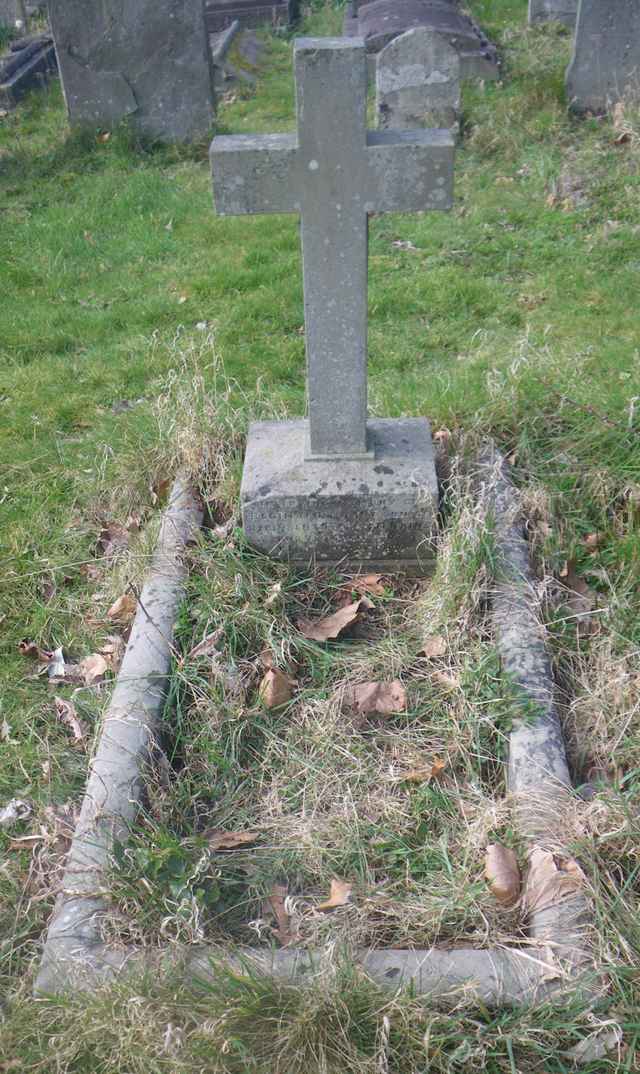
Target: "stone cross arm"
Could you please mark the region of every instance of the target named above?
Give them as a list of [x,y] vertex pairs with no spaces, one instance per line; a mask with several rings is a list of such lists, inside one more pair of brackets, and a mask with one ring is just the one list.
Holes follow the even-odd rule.
[[[359,190],[356,194],[359,207],[364,213],[401,212],[446,209],[452,205],[452,138],[447,130],[409,130],[366,131],[364,145],[353,149],[361,148],[363,160],[358,160]],[[305,194],[312,186],[310,170],[319,171],[323,164],[314,158],[305,159],[295,134],[217,136],[212,147],[212,164],[215,171],[216,212],[221,215],[303,212]],[[337,171],[334,176],[337,197],[341,177]]]

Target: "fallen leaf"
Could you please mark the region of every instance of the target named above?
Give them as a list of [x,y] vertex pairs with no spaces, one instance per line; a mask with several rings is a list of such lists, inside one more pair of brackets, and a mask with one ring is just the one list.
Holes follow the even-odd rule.
[[316,620],[299,619],[297,623],[298,630],[307,639],[322,642],[337,638],[347,627],[352,625],[357,621],[362,610],[368,609],[374,606],[365,596],[357,601],[339,610],[327,617]]
[[460,684],[459,680],[454,676],[438,669],[434,669],[431,673],[431,678],[437,682],[447,690],[454,690],[459,688]]
[[431,765],[412,769],[405,773],[400,779],[404,782],[412,782],[419,783],[428,782],[434,779],[439,779],[446,767],[446,761],[437,757]]
[[444,449],[447,447],[452,435],[451,431],[448,428],[444,427],[434,432],[432,438],[436,445]]
[[0,809],[0,827],[9,827],[15,823],[28,819],[32,812],[32,807],[30,803],[19,799],[13,799],[5,806]]
[[259,701],[266,709],[279,708],[291,701],[293,680],[281,670],[276,668],[270,668],[264,676],[259,688]]
[[137,608],[137,600],[132,594],[126,593],[118,598],[107,611],[107,618],[113,621],[126,625],[130,623],[135,615]]
[[564,596],[564,603],[570,614],[571,618],[575,620],[578,633],[584,636],[598,632],[599,623],[591,616],[598,600],[595,593],[577,572],[573,563],[567,563],[565,569],[561,574],[568,593]]
[[348,905],[351,899],[352,887],[350,883],[334,878],[331,882],[330,894],[328,899],[317,906],[316,909],[320,911],[330,910],[340,906]]
[[222,830],[210,829],[203,833],[208,843],[210,849],[214,851],[234,849],[255,843],[259,837],[259,833],[250,831],[238,832],[230,832]]
[[113,672],[117,672],[121,663],[125,649],[125,643],[123,638],[119,635],[109,635],[101,645],[99,652],[105,659],[109,667]]
[[52,652],[47,672],[49,680],[53,682],[60,681],[64,681],[67,673],[67,666],[64,660],[63,649],[60,647]]
[[125,550],[128,546],[130,538],[130,534],[126,527],[118,523],[110,522],[103,525],[96,544],[97,551],[101,553],[105,558],[110,559],[114,558],[119,552]]
[[48,663],[54,658],[54,652],[42,649],[34,642],[28,639],[23,639],[18,645],[19,652],[24,656],[37,660],[40,663]]
[[282,885],[274,885],[272,890],[266,901],[265,912],[272,914],[276,921],[277,927],[273,929],[273,933],[283,946],[289,945],[296,937],[291,928],[290,916],[286,911],[285,902],[288,893],[286,887]]
[[111,137],[111,132],[106,131],[101,133],[97,137],[97,141],[103,144],[107,143]]
[[363,594],[369,593],[373,595],[380,596],[384,595],[385,589],[381,574],[368,574],[355,577],[349,581],[348,585],[350,589],[358,593]]
[[215,654],[220,655],[217,647],[218,643],[223,635],[224,630],[221,626],[208,635],[187,654],[186,660],[195,660]]
[[602,533],[596,532],[589,534],[584,538],[583,543],[584,547],[590,552],[596,551],[602,544],[604,537]]
[[87,687],[101,683],[109,667],[106,658],[99,653],[93,653],[84,659],[78,666]]
[[623,1041],[623,1035],[622,1028],[615,1023],[607,1023],[611,1028],[603,1028],[591,1034],[569,1049],[563,1054],[576,1065],[585,1065],[605,1058],[608,1053],[620,1047]]
[[402,712],[406,710],[406,692],[400,680],[392,680],[383,682],[372,682],[360,684],[345,692],[345,697],[348,703],[360,714],[376,713],[386,715]]
[[71,702],[56,696],[54,699],[57,715],[61,720],[69,729],[76,743],[83,743],[86,737],[86,732],[84,727],[77,715],[75,705]]
[[524,904],[528,914],[541,911],[579,893],[583,889],[586,879],[584,872],[573,858],[555,854],[540,847],[534,847],[529,854],[529,866],[524,895]]
[[264,603],[265,608],[271,608],[279,601],[282,595],[282,583],[278,582],[271,587],[269,594]]
[[497,843],[487,845],[485,857],[485,876],[493,895],[499,903],[505,906],[511,906],[519,899],[521,884],[521,876],[516,856],[513,850]]
[[433,659],[444,656],[447,651],[447,646],[445,638],[440,635],[434,635],[426,640],[418,655],[423,656],[428,659]]

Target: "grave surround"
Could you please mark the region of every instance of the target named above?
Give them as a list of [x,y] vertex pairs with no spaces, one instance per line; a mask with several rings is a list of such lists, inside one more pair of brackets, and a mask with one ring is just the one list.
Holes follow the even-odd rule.
[[216,207],[219,214],[294,212],[301,215],[309,421],[255,424],[250,427],[241,492],[243,526],[251,544],[263,552],[297,563],[349,564],[419,571],[430,563],[438,501],[438,489],[428,422],[424,418],[374,421],[367,420],[367,333],[368,217],[372,212],[447,210],[452,203],[454,141],[448,130],[366,131],[367,77],[365,43],[356,39],[299,39],[294,48],[298,125],[298,135],[223,136],[213,139],[211,153]]
[[574,112],[602,114],[626,97],[640,101],[640,0],[580,0],[575,33],[573,56],[566,75],[566,90],[570,107]]

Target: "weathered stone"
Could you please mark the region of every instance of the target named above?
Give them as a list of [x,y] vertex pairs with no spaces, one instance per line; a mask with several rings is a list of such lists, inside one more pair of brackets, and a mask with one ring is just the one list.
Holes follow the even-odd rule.
[[575,27],[578,4],[578,0],[529,0],[528,19],[530,24],[534,24],[552,21],[558,21],[571,28]]
[[250,428],[241,489],[243,527],[250,543],[263,552],[305,566],[312,560],[321,565],[342,563],[369,569],[429,570],[433,559],[433,539],[438,507],[438,490],[429,425],[425,419],[383,420],[369,420],[368,427],[374,458],[361,460],[306,460],[305,447],[308,429],[306,421],[254,423]]
[[[278,551],[287,558],[335,562],[349,554],[366,563],[416,554],[406,497],[411,497],[421,527],[429,517],[428,538],[434,511],[435,471],[427,480],[425,468],[434,467],[425,423],[419,423],[420,433],[405,445],[421,480],[402,484],[411,466],[387,468],[386,451],[396,460],[394,425],[382,435],[376,423],[367,422],[367,261],[368,215],[377,212],[447,209],[451,206],[454,143],[449,131],[366,131],[366,54],[363,42],[346,39],[299,39],[295,46],[298,134],[216,137],[211,150],[216,206],[219,213],[294,212],[301,213],[308,382],[309,421],[251,428],[242,496],[251,540],[260,548]],[[305,529],[283,528],[288,511],[298,520],[305,500],[314,503],[313,522]],[[384,495],[389,502],[386,537],[382,517],[382,500],[375,500],[375,510],[366,506],[373,495]],[[358,524],[358,510],[366,508],[370,537],[367,547],[360,543],[366,531]],[[383,477],[397,479],[398,511]],[[263,465],[265,427],[272,441]],[[342,526],[336,531],[334,511],[344,510]],[[342,494],[343,474],[353,475]],[[316,501],[323,486],[333,492]],[[353,488],[364,497],[359,509]],[[327,526],[321,540],[323,509]],[[279,542],[272,540],[277,529],[282,536]]]
[[460,106],[460,60],[456,51],[443,36],[419,26],[393,39],[377,56],[376,75],[376,105],[379,127],[384,128],[447,127],[457,129]]
[[299,0],[247,0],[208,0],[205,8],[207,29],[211,33],[217,33],[227,28],[233,21],[238,20],[241,28],[255,28],[265,24],[276,26],[288,26],[298,17]]
[[579,0],[573,57],[567,72],[566,85],[570,107],[577,112],[603,113],[618,101],[627,98],[640,99],[640,0]]
[[0,108],[11,108],[31,90],[41,88],[57,70],[55,50],[52,38],[44,33],[30,38],[24,38],[19,42],[14,42],[8,54],[0,59]]
[[213,80],[202,0],[185,3],[175,0],[49,0],[50,17],[70,123],[109,127],[127,117],[139,134],[167,141],[190,141],[206,135],[213,118]]
[[360,4],[355,18],[348,10],[345,20],[345,34],[362,37],[369,52],[377,53],[396,37],[411,29],[421,26],[443,35],[460,55],[462,78],[479,77],[492,80],[498,77],[499,67],[497,52],[481,30],[469,16],[460,11],[455,0],[375,0],[370,3]]
[[26,16],[26,9],[23,0],[0,0],[0,25],[8,26],[12,28],[19,24],[24,25]]

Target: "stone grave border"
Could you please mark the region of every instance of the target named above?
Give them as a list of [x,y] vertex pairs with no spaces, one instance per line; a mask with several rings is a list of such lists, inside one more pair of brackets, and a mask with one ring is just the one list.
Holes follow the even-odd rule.
[[[179,477],[173,485],[125,654],[89,772],[84,798],[44,948],[34,991],[40,995],[95,988],[125,972],[176,970],[202,981],[213,980],[221,963],[239,971],[257,971],[300,982],[322,973],[322,953],[296,949],[266,950],[242,949],[231,954],[211,945],[156,953],[133,947],[115,949],[101,940],[99,919],[108,902],[105,874],[115,840],[124,840],[138,812],[144,789],[144,770],[154,747],[156,733],[166,697],[173,647],[173,627],[186,584],[185,547],[197,537],[204,511],[187,479]],[[517,493],[501,455],[492,446],[477,458],[476,489],[493,519],[500,572],[494,586],[491,619],[502,668],[521,693],[528,714],[510,731],[507,782],[518,829],[530,846],[543,845],[556,850],[559,811],[571,793],[564,743],[554,696],[550,659],[542,627],[535,612],[534,581]],[[606,990],[606,982],[595,970],[591,946],[593,923],[587,896],[579,893],[529,915],[529,946],[513,947],[359,951],[354,960],[372,980],[394,991],[410,985],[416,993],[455,1007],[462,991],[490,1007],[535,1005],[550,1000],[561,1004],[572,997],[589,1006]]]

